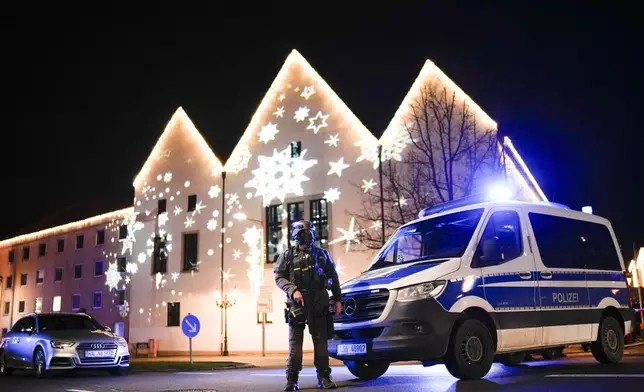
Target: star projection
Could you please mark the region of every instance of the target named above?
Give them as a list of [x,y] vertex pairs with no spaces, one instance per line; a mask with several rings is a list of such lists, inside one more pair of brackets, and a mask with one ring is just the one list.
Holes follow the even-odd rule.
[[331,167],[328,173],[327,172],[328,175],[337,174],[340,178],[343,170],[349,167],[349,165],[344,163],[344,158],[339,158],[341,159],[336,162],[329,162],[330,167]]
[[366,180],[363,179],[362,181],[363,181],[362,189],[364,190],[364,193],[367,193],[372,190],[377,183],[372,179]]
[[269,206],[272,200],[277,199],[284,203],[287,195],[291,194],[299,196],[303,196],[302,182],[310,180],[305,174],[306,170],[317,164],[317,160],[304,160],[307,150],[303,150],[299,157],[292,158],[290,146],[279,152],[275,148],[272,156],[258,156],[259,168],[252,171],[254,178],[246,183],[245,188],[256,188],[255,197],[262,196],[264,207]]
[[299,107],[299,108],[295,113],[294,118],[298,123],[303,121],[306,120],[309,115],[309,113],[310,109],[305,106],[303,107]]
[[320,110],[315,117],[309,118],[309,124],[306,129],[308,130],[312,130],[316,134],[321,130],[319,129],[324,128],[328,126],[327,122],[326,121],[329,116],[330,115],[324,115]]
[[306,99],[307,100],[313,95],[316,93],[315,89],[316,88],[312,85],[308,86],[305,86],[304,90],[303,91],[300,95],[302,97]]
[[339,135],[337,134],[333,135],[331,135],[324,143],[328,145],[330,147],[337,147],[338,145],[339,139]]
[[324,197],[329,203],[333,203],[338,200],[340,199],[340,194],[341,192],[336,188],[330,188],[330,189],[324,192]]
[[346,242],[345,253],[347,253],[350,251],[352,243],[358,243],[360,242],[357,236],[360,233],[357,231],[355,231],[355,217],[352,217],[350,222],[349,229],[335,228],[342,233],[342,236],[338,237],[334,240],[328,243],[332,245],[345,241]]

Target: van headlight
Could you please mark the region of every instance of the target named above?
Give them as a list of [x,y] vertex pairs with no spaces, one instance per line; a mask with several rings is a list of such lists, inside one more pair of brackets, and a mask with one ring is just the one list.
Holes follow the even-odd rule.
[[436,297],[441,294],[446,285],[446,281],[442,280],[438,281],[428,282],[420,284],[399,289],[397,297],[397,301],[402,302],[408,302],[425,299],[432,297]]
[[51,343],[52,348],[59,349],[63,349],[71,347],[76,343],[72,341],[58,340],[52,340]]

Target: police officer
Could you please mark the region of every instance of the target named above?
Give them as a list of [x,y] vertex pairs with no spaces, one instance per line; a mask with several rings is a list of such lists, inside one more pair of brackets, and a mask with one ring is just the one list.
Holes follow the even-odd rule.
[[275,280],[278,287],[287,294],[287,321],[289,325],[289,353],[286,370],[287,380],[285,391],[299,390],[298,381],[299,372],[302,367],[302,348],[305,325],[308,325],[314,347],[314,363],[317,372],[318,388],[331,389],[336,388],[336,384],[331,380],[329,362],[327,340],[333,321],[330,313],[329,298],[327,290],[331,290],[334,299],[333,312],[337,316],[341,313],[340,286],[335,264],[327,251],[314,245],[315,239],[315,228],[311,222],[299,221],[292,224],[291,238],[295,243],[295,247],[290,247],[279,256],[274,269]]

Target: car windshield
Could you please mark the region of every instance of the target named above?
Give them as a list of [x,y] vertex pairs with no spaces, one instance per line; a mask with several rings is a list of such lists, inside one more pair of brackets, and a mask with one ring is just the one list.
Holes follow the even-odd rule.
[[466,249],[485,209],[474,209],[445,215],[435,218],[429,219],[405,226],[398,230],[383,248],[368,270],[374,270],[398,264],[404,264],[419,261],[434,260],[461,257]]
[[53,331],[76,330],[90,330],[88,331],[102,330],[103,326],[92,318],[86,315],[82,315],[40,315],[38,320],[40,331]]

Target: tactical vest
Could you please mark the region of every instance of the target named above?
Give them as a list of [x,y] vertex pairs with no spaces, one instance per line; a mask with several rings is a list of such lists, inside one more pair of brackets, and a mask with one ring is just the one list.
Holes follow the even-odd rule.
[[312,247],[311,251],[303,252],[311,257],[295,257],[293,249],[289,247],[286,252],[286,259],[290,274],[289,278],[297,287],[306,290],[323,290],[330,287],[327,277],[324,272],[324,267],[326,267],[327,258],[325,250],[316,247]]

